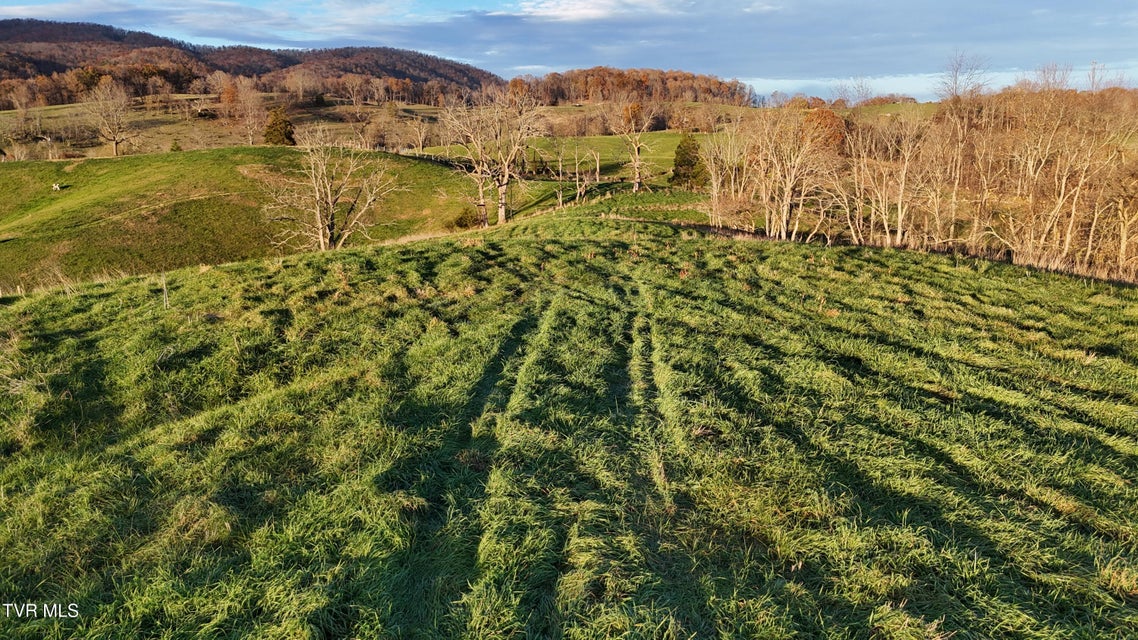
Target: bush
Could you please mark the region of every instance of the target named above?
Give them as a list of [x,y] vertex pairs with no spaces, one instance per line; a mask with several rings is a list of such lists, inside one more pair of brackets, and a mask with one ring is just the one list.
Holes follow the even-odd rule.
[[466,205],[460,213],[448,227],[452,229],[469,229],[481,226],[477,210],[473,205]]
[[279,107],[270,111],[264,134],[264,143],[271,145],[292,146],[296,145],[294,128],[284,111],[283,107]]
[[694,189],[706,186],[708,179],[707,171],[699,155],[700,149],[698,141],[690,134],[684,134],[679,143],[676,150],[673,170],[673,174],[669,179],[669,184],[687,189]]

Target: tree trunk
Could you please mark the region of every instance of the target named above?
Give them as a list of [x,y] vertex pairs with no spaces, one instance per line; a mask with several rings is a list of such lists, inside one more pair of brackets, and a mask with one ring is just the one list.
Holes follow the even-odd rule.
[[478,197],[476,205],[479,223],[482,228],[486,228],[489,227],[487,208],[487,204],[485,196],[485,183],[481,179],[478,183]]
[[498,215],[497,224],[502,224],[506,221],[507,209],[507,198],[508,182],[502,182],[497,185],[498,195]]
[[1119,231],[1120,237],[1118,256],[1118,265],[1120,273],[1124,272],[1128,258],[1127,253],[1129,241],[1130,229],[1130,225],[1129,221],[1123,220],[1120,224]]

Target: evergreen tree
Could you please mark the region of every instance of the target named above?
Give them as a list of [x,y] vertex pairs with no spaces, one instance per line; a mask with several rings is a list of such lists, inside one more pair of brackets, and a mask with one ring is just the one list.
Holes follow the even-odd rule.
[[697,140],[689,133],[685,133],[676,149],[673,170],[673,175],[668,179],[671,185],[689,189],[701,188],[707,185],[708,178],[707,171],[700,157],[700,146]]
[[264,134],[264,143],[272,145],[284,145],[291,146],[296,144],[293,125],[285,113],[283,107],[279,107],[270,111]]

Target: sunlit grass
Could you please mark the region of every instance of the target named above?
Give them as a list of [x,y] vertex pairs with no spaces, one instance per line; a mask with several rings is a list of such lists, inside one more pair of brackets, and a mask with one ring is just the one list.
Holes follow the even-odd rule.
[[716,239],[661,224],[598,219],[597,214],[653,217],[653,195],[639,214],[619,196],[578,209],[460,238],[170,272],[166,310],[159,277],[143,277],[0,301],[0,591],[9,600],[78,603],[77,620],[0,620],[4,637],[246,637],[547,637],[1124,638],[1138,625],[1135,550],[1138,521],[1138,296],[1133,289],[948,256]]
[[[269,177],[296,165],[299,153],[294,149],[275,147],[233,148],[99,159],[3,163],[0,171],[0,292],[113,274],[158,272],[189,265],[213,264],[274,255],[274,236],[281,231],[262,211]],[[377,242],[417,234],[451,231],[470,207],[467,181],[447,168],[418,160],[375,154],[389,163],[401,189],[388,196],[375,216],[368,234]],[[61,184],[63,190],[53,191],[52,184]]]

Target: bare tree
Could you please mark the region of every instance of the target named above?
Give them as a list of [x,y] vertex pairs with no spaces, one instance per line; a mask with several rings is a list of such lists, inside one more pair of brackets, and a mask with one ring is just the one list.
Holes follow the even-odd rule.
[[987,65],[984,59],[961,52],[957,52],[948,62],[935,87],[936,95],[943,104],[973,100],[981,95],[987,85]]
[[[1136,269],[1134,265],[1137,257],[1131,253],[1131,245],[1138,241],[1138,163],[1132,161],[1123,165],[1112,178],[1112,185],[1107,194],[1109,201],[1108,207],[1116,235],[1115,261],[1119,273],[1126,276],[1133,277]],[[1090,244],[1088,244],[1088,258],[1090,254]]]
[[218,70],[211,73],[205,78],[205,82],[208,92],[219,96],[223,93],[227,86],[231,85],[232,79],[228,73]]
[[29,83],[20,81],[14,84],[6,96],[17,114],[15,127],[20,130],[24,129],[28,121],[29,109],[34,102],[35,98],[34,92]]
[[[599,173],[600,153],[593,148],[583,145],[578,138],[554,138],[550,145],[550,151],[540,153],[549,175],[558,184],[555,191],[558,201],[558,209],[563,208],[565,203],[565,193],[571,176],[573,181],[575,201],[581,201],[588,189],[589,185],[599,182]],[[598,167],[594,173],[593,163]]]
[[938,164],[932,176],[939,183],[940,191],[937,195],[946,195],[947,199],[942,208],[938,202],[938,212],[945,209],[950,217],[957,218],[960,214],[963,184],[968,166],[967,152],[970,141],[970,132],[975,129],[981,112],[980,99],[988,84],[986,61],[979,57],[957,52],[948,62],[936,86],[936,93],[940,101],[943,120],[947,123],[950,133],[939,136],[942,148],[947,153]]
[[321,82],[320,78],[312,69],[302,66],[298,66],[291,69],[286,73],[285,82],[286,87],[298,102],[304,102],[306,96],[319,90]]
[[356,122],[361,122],[367,119],[364,110],[364,106],[369,86],[370,77],[359,74],[349,73],[341,77],[340,84],[345,94],[352,106],[352,113]]
[[754,173],[757,169],[755,162],[755,141],[751,129],[738,119],[733,119],[724,124],[720,130],[704,140],[700,150],[700,157],[708,172],[709,206],[709,223],[715,227],[730,226],[741,227],[749,231],[754,231],[754,219],[736,219],[739,213],[749,208],[754,195],[755,185]]
[[242,76],[235,79],[234,84],[235,92],[234,117],[245,135],[249,145],[255,144],[257,138],[264,130],[267,120],[267,113],[255,81],[251,78]]
[[433,122],[429,119],[421,115],[415,115],[407,119],[407,129],[413,139],[416,152],[422,154],[424,149],[432,135],[434,128]]
[[148,106],[165,108],[169,112],[174,90],[170,82],[160,76],[152,76],[147,81],[146,92],[147,90],[146,102]]
[[113,155],[118,157],[120,145],[132,139],[136,135],[129,118],[133,100],[123,85],[109,76],[103,76],[98,84],[88,92],[82,104],[91,124],[96,130],[100,138],[111,144]]
[[[575,201],[580,201],[585,195],[590,184],[600,183],[601,177],[601,153],[593,147],[583,147],[575,140],[573,150],[575,191],[576,189]],[[582,171],[582,166],[587,166],[592,165],[591,170]]]
[[604,114],[609,129],[623,140],[630,157],[628,165],[632,172],[632,189],[634,193],[639,191],[642,187],[647,168],[643,159],[644,152],[650,150],[644,136],[653,126],[656,119],[661,113],[661,106],[657,103],[638,100],[631,94],[622,94],[614,97],[608,104]]
[[555,191],[557,198],[557,209],[564,208],[564,195],[568,172],[566,166],[566,162],[568,154],[568,142],[563,138],[557,138],[552,141],[550,150],[539,152],[550,176],[556,184]]
[[287,223],[289,227],[282,233],[281,243],[299,241],[307,248],[322,251],[341,248],[357,233],[366,237],[376,207],[384,197],[398,189],[395,178],[387,166],[366,153],[343,146],[333,141],[326,128],[319,124],[298,134],[298,147],[303,155],[299,170],[282,178],[270,194],[270,201],[266,206],[275,221]]
[[781,239],[797,239],[803,211],[807,211],[806,200],[817,195],[824,182],[831,164],[836,160],[833,147],[829,140],[830,132],[822,124],[808,118],[803,110],[790,107],[764,110],[752,124],[752,141],[755,149],[750,155],[758,166],[750,172],[752,179],[757,181],[756,192],[764,217],[764,228],[767,235]]
[[494,88],[489,89],[474,97],[471,101],[453,100],[443,109],[440,117],[452,140],[451,150],[457,153],[461,164],[475,183],[478,190],[477,204],[482,225],[488,225],[485,191],[492,186],[497,192],[498,225],[507,220],[509,186],[519,179],[519,164],[530,140],[541,133],[537,116],[537,101],[527,92],[512,92]]

